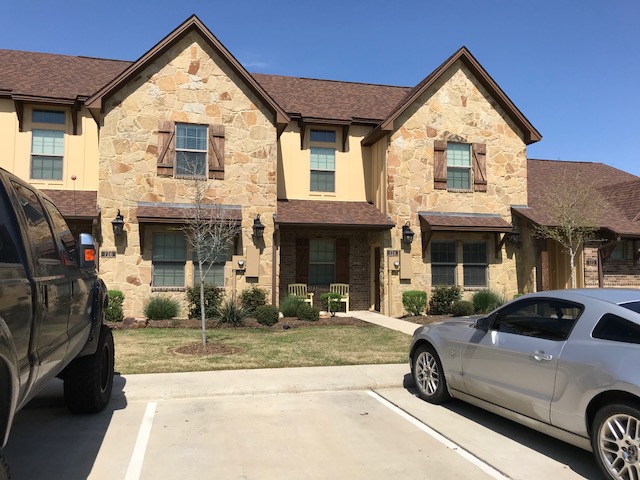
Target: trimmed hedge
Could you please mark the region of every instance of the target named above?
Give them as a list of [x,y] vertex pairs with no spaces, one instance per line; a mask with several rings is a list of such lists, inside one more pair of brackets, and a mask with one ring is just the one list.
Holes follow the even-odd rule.
[[305,303],[299,307],[297,312],[297,316],[300,320],[313,321],[319,321],[319,311],[317,308]]
[[273,305],[260,305],[255,308],[254,315],[257,321],[261,324],[266,326],[270,326],[274,325],[278,322],[279,318],[279,311],[277,307]]
[[474,311],[474,306],[471,302],[463,300],[458,300],[453,303],[451,309],[451,314],[454,316],[466,316],[473,315]]
[[427,294],[425,291],[415,290],[411,290],[403,292],[402,299],[403,305],[405,309],[410,315],[417,316],[421,315],[424,311],[426,307],[427,303]]
[[296,317],[299,307],[305,303],[303,299],[294,295],[290,295],[282,299],[280,306],[280,310],[284,317]]
[[429,307],[430,305],[429,313],[436,315],[447,314],[451,313],[451,309],[454,302],[461,299],[461,288],[457,286],[437,286],[433,288],[429,301]]

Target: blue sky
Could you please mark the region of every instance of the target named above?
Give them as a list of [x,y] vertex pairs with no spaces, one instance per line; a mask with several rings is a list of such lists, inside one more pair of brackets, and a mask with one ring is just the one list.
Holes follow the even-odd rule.
[[528,148],[528,157],[602,162],[640,176],[640,0],[539,0],[532,2],[513,0],[458,0],[454,1],[404,0],[326,0],[322,2],[279,0],[192,0],[143,2],[139,0],[86,1],[3,0],[3,26],[0,30],[0,48],[133,60],[138,58],[194,12],[250,72],[394,85],[413,86],[464,44],[542,135],[544,139]]

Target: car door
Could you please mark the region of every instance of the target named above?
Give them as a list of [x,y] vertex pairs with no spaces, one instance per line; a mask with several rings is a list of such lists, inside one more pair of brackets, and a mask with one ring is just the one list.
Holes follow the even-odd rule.
[[583,308],[573,303],[546,298],[536,298],[514,303],[495,313],[485,335],[475,336],[462,353],[464,385],[469,394],[526,416],[548,423],[550,422],[550,405],[553,397],[558,360],[570,332]]
[[67,330],[70,302],[70,283],[65,274],[65,265],[58,249],[57,242],[42,205],[36,193],[28,187],[11,181],[26,221],[28,241],[27,247],[35,261],[33,276],[40,314],[34,333],[34,344],[38,363],[37,382],[54,374],[53,369],[61,365],[66,355],[68,344]]

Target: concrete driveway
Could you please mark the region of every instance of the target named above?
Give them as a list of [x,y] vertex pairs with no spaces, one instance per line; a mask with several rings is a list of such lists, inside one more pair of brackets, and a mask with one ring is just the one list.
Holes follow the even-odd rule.
[[69,414],[63,404],[61,382],[55,382],[18,414],[6,452],[15,479],[127,479],[335,479],[339,478],[484,479],[524,479],[545,478],[562,479],[599,478],[590,454],[460,402],[441,407],[425,404],[403,385],[408,365],[382,365],[144,375],[117,377],[112,402],[103,413],[93,416],[76,416]]

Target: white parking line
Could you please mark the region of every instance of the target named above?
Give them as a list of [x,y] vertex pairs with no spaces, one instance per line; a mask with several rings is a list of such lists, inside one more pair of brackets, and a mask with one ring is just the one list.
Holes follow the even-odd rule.
[[494,468],[459,445],[453,442],[407,413],[375,392],[373,391],[367,391],[368,394],[382,404],[398,415],[412,424],[464,458],[492,477],[498,480],[509,480],[509,477]]
[[139,480],[142,469],[146,450],[149,439],[157,404],[157,402],[149,402],[146,409],[140,428],[129,465],[125,476],[125,480]]

